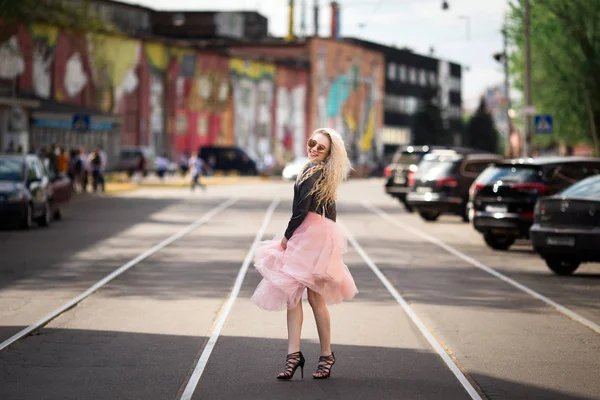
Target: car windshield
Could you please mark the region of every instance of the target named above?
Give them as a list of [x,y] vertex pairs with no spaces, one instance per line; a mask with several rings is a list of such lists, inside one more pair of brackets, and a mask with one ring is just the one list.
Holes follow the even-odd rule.
[[576,197],[596,199],[600,199],[600,177],[594,177],[587,179],[583,180],[571,186],[562,192],[561,195],[571,197]]
[[541,181],[541,171],[534,167],[526,166],[490,166],[480,174],[476,181],[476,183],[488,184],[500,181],[510,183],[517,183],[537,182]]
[[416,178],[428,180],[429,179],[433,179],[451,173],[458,161],[457,158],[450,156],[443,156],[428,154],[423,159],[418,165],[418,170],[415,175]]
[[411,152],[413,153],[405,152],[397,152],[394,156],[392,160],[393,165],[394,164],[401,164],[406,165],[417,164],[423,153],[421,152]]
[[0,159],[0,181],[19,181],[23,180],[23,164],[21,160],[15,159]]

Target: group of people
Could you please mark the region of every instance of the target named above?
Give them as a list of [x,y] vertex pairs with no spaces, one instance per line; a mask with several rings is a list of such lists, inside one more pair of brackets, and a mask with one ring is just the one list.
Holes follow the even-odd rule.
[[69,176],[74,192],[87,192],[88,185],[91,177],[92,192],[105,191],[105,171],[107,163],[107,157],[105,152],[101,146],[96,147],[88,154],[85,147],[72,147],[67,154],[64,147],[54,144],[32,149],[32,153],[37,154],[44,162],[49,170],[56,175],[64,175]]

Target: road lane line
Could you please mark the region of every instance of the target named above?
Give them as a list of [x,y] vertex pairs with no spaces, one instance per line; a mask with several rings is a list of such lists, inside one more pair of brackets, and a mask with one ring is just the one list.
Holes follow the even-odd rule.
[[217,318],[217,322],[212,329],[209,340],[205,346],[185,388],[180,398],[182,400],[187,400],[191,399],[201,377],[205,369],[211,354],[216,344],[222,329],[238,296],[247,272],[252,261],[255,250],[262,238],[272,218],[273,213],[280,201],[279,199],[274,199],[267,210],[262,224],[258,231],[240,268],[233,287],[225,304]]
[[469,380],[463,373],[459,367],[449,355],[438,341],[404,299],[372,260],[356,240],[352,234],[343,224],[339,223],[345,232],[350,243],[373,272],[403,309],[415,325],[421,332],[432,347],[442,359],[447,366],[455,376],[472,399],[477,400],[483,400],[478,392],[473,386]]
[[15,342],[43,326],[55,318],[76,305],[103,286],[142,261],[179,239],[188,234],[207,222],[212,218],[238,201],[239,197],[231,198],[212,209],[194,222],[182,230],[159,243],[120,267],[89,288],[78,296],[72,299],[54,311],[48,314],[33,324],[22,330],[0,344],[0,352]]
[[445,243],[439,239],[423,232],[407,224],[401,222],[376,206],[367,201],[363,201],[362,205],[369,210],[395,225],[424,239],[434,244],[459,258],[505,282],[553,307],[558,311],[573,320],[589,328],[600,335],[600,325],[597,324],[545,296],[522,284],[491,268]]

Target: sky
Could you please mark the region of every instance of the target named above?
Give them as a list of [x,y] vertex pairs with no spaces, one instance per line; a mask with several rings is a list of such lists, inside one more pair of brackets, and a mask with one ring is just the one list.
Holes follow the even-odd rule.
[[[361,38],[383,44],[410,48],[416,53],[428,55],[432,46],[436,57],[463,65],[463,107],[469,111],[476,107],[483,92],[488,87],[503,83],[503,68],[493,57],[493,53],[502,51],[503,41],[501,30],[505,15],[508,10],[508,0],[446,0],[451,8],[442,11],[442,0],[338,0],[341,10],[340,14],[341,36]],[[234,10],[257,11],[269,19],[269,33],[275,36],[283,36],[287,33],[289,0],[143,0],[119,0],[127,3],[140,5],[159,10],[207,11]],[[305,3],[307,35],[313,34],[313,8],[315,0],[295,0],[295,33],[300,35],[301,4]],[[330,35],[330,0],[317,0],[320,6],[320,25],[319,32],[321,36]]]

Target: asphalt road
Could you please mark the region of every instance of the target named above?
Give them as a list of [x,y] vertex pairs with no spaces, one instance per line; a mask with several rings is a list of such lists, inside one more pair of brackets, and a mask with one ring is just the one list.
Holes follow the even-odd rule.
[[292,191],[290,182],[216,187],[193,193],[186,189],[143,189],[109,196],[77,199],[66,209],[64,221],[30,231],[0,230],[0,343],[68,302],[121,266],[130,267],[40,329],[0,351],[0,399],[366,399],[600,399],[600,264],[584,264],[571,278],[554,276],[525,241],[506,252],[491,251],[471,226],[452,216],[427,224],[382,193],[382,181],[376,179],[343,184],[338,205],[339,223],[349,232],[349,250],[345,258],[360,292],[354,300],[331,307],[333,348],[337,359],[330,381],[312,380],[318,357],[318,337],[310,306],[304,301],[303,351],[307,360],[303,377],[285,383],[274,379],[284,366],[286,347],[285,313],[262,312],[249,300],[260,278],[247,257],[257,239],[281,236],[290,215]]

